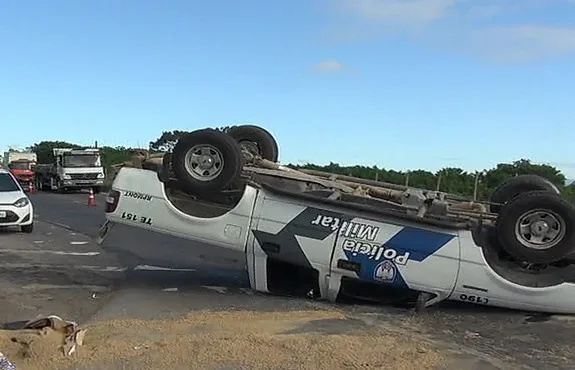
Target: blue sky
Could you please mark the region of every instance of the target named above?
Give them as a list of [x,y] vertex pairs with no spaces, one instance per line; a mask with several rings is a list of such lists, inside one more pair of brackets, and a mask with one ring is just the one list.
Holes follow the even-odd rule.
[[86,145],[97,139],[101,145],[145,146],[164,130],[185,130],[250,122],[270,129],[280,142],[280,161],[379,165],[387,168],[436,170],[448,165],[473,170],[524,157],[558,166],[570,177],[575,177],[575,30],[575,1],[565,0],[294,0],[287,1],[241,0],[111,0],[4,1],[0,6],[0,148],[24,147],[40,140],[64,140]]

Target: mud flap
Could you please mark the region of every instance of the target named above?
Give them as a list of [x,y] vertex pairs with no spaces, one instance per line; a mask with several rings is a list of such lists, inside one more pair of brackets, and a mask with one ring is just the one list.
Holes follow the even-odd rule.
[[105,239],[108,233],[113,227],[115,224],[111,222],[108,220],[106,220],[99,230],[98,236],[96,240],[97,245],[101,245]]

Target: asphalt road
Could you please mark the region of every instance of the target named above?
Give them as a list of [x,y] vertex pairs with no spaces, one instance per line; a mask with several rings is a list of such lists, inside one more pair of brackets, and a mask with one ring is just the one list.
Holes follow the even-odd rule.
[[[133,263],[139,259],[143,263],[147,263],[153,258],[157,260],[160,255],[160,261],[154,261],[161,266],[175,268],[188,268],[245,270],[245,254],[224,249],[220,249],[214,252],[213,248],[178,238],[162,235],[144,230],[135,231],[129,227],[117,224],[110,232],[101,248],[119,254],[121,259],[126,263]],[[94,238],[98,236],[98,231],[105,219],[103,207],[105,200],[105,195],[96,195],[96,207],[87,207],[88,193],[78,193],[64,194],[41,192],[31,195],[39,219],[83,234]],[[157,252],[159,248],[166,250],[167,254],[163,255]]]
[[[248,290],[243,256],[225,254],[178,239],[127,228],[117,229],[108,238],[102,249],[92,241],[104,219],[102,195],[97,196],[98,207],[87,207],[87,194],[68,194],[38,193],[31,195],[37,214],[37,227],[33,235],[0,233],[0,308],[0,321],[23,320],[39,314],[54,314],[85,322],[118,318],[154,318],[180,315],[196,309],[244,309],[269,311],[330,308],[327,303],[254,294]],[[454,367],[460,369],[519,369],[575,369],[575,352],[570,349],[575,336],[574,323],[570,317],[538,316],[520,312],[469,306],[442,305],[417,315],[401,309],[360,305],[337,306],[351,316],[373,324],[386,324],[421,334],[461,353],[463,361]],[[133,255],[134,248],[154,251],[164,245],[177,246],[187,258],[186,267],[179,263],[157,267],[149,266],[147,260]]]

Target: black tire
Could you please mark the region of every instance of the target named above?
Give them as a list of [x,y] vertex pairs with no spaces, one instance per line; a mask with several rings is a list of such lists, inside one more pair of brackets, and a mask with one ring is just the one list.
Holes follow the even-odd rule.
[[558,194],[560,194],[560,190],[550,181],[540,176],[527,174],[528,175],[520,175],[506,181],[495,189],[490,199],[491,203],[500,203],[490,205],[490,211],[494,213],[499,213],[501,210],[501,205],[506,203],[518,195],[524,193],[534,191],[546,191]]
[[93,192],[94,194],[98,194],[101,193],[102,189],[101,187],[93,187]]
[[21,232],[26,233],[32,233],[34,229],[34,225],[33,223],[29,225],[24,225],[20,227],[21,231]]
[[[575,233],[573,229],[575,225],[575,207],[560,195],[547,191],[533,191],[518,195],[503,206],[497,221],[497,234],[503,250],[519,261],[540,264],[547,264],[561,260],[573,252],[575,248]],[[539,211],[543,214],[547,212],[547,220],[552,220],[552,216],[560,222],[559,228],[554,227],[555,222],[547,221],[552,229],[562,229],[554,243],[548,241],[550,245],[545,249],[537,249],[529,246],[529,240],[525,237],[517,234],[516,230],[524,217],[530,211]],[[527,233],[526,235],[534,235]]]
[[[197,195],[214,193],[223,190],[240,177],[243,167],[243,158],[240,146],[231,136],[215,130],[209,129],[204,129],[192,132],[186,135],[179,140],[175,146],[172,155],[172,160],[173,170],[176,177],[185,191]],[[219,172],[215,178],[201,180],[199,174],[188,171],[186,164],[186,156],[193,148],[202,145],[208,145],[216,149],[221,160]]]
[[252,125],[241,125],[239,126],[233,126],[227,130],[227,134],[234,138],[241,145],[242,142],[251,142],[256,144],[260,156],[265,159],[273,162],[277,162],[279,157],[279,150],[277,142],[270,132],[258,126]]

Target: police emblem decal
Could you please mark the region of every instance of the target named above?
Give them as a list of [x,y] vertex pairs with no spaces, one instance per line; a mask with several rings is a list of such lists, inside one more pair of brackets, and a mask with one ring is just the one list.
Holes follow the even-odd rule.
[[396,267],[394,263],[386,259],[375,267],[373,276],[374,280],[385,282],[394,282],[396,275]]

